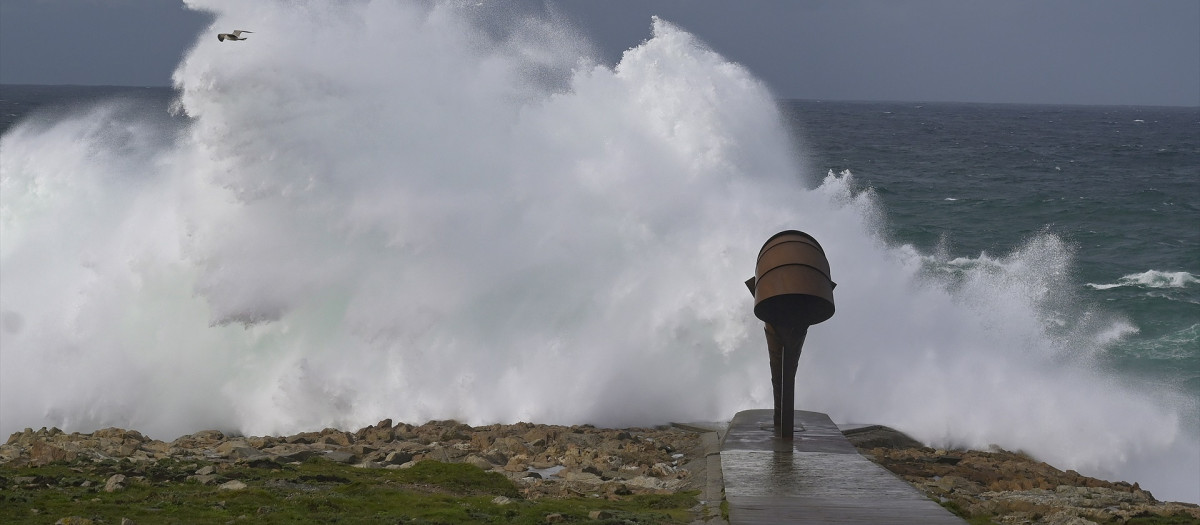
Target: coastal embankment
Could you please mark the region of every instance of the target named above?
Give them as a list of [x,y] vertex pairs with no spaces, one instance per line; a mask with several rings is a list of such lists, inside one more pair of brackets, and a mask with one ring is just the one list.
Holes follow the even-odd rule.
[[[262,522],[287,514],[289,504],[318,506],[308,498],[354,485],[359,492],[372,483],[387,485],[392,494],[407,494],[432,500],[452,496],[473,497],[447,505],[494,519],[528,519],[516,510],[524,504],[539,522],[646,523],[722,523],[719,461],[714,461],[721,426],[673,424],[650,428],[611,429],[523,423],[474,427],[450,420],[413,425],[386,420],[353,432],[331,429],[280,436],[241,436],[214,430],[198,432],[168,442],[149,438],[135,430],[108,428],[85,434],[42,428],[14,433],[0,449],[0,494],[6,519],[48,524],[62,518],[101,519],[135,503],[122,493],[160,494],[138,500],[145,513],[182,511],[189,496],[162,496],[181,486],[205,501],[203,512]],[[845,431],[848,439],[865,455],[972,523],[1084,524],[1089,523],[1200,523],[1200,506],[1160,501],[1134,483],[1105,481],[1058,469],[1018,452],[931,449],[894,430],[873,425]],[[455,466],[448,478],[486,475],[483,485],[435,482],[429,473],[417,478],[357,478],[350,473],[409,473],[434,469],[431,465]],[[232,493],[250,491],[261,499],[250,512],[233,509]],[[582,502],[576,506],[553,506],[566,501]],[[336,505],[338,500],[326,498],[321,505]]]

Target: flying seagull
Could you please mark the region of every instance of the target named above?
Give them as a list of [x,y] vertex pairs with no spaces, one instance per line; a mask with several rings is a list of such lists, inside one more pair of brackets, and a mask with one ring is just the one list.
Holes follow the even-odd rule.
[[236,30],[231,33],[226,33],[218,34],[219,41],[223,41],[227,39],[235,41],[248,39],[240,36],[243,33],[252,33],[252,31]]

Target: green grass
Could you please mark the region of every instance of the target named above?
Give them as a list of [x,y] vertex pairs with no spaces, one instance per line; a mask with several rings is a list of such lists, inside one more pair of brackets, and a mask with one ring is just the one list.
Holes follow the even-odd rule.
[[971,516],[969,512],[961,507],[956,501],[944,501],[938,503],[943,507],[964,520],[970,525],[994,525],[995,523],[990,516]]
[[[630,495],[615,501],[596,498],[580,498],[524,500],[514,484],[499,473],[487,472],[470,465],[424,461],[407,470],[360,469],[315,458],[299,465],[262,464],[220,470],[215,484],[205,485],[185,478],[206,463],[165,460],[145,466],[127,462],[78,462],[31,468],[0,468],[0,523],[50,523],[62,517],[78,516],[108,523],[120,523],[122,516],[142,524],[165,523],[210,524],[240,523],[441,524],[492,523],[543,524],[548,514],[561,513],[568,523],[614,523],[663,524],[688,523],[692,517],[689,509],[697,504],[695,492],[664,495]],[[112,474],[147,477],[145,483],[127,479],[124,489],[109,493],[104,491],[105,482]],[[236,479],[248,485],[245,490],[219,490],[217,484]],[[606,510],[613,516],[605,520],[588,520],[588,513],[595,510]],[[505,506],[492,502],[499,495],[511,499]]]
[[[1132,517],[1127,521],[1111,521],[1105,523],[1119,523],[1123,525],[1200,525],[1200,520],[1186,516],[1180,515],[1168,516],[1144,515]],[[995,516],[973,516],[954,501],[939,502],[945,508],[966,521],[970,525],[996,525]]]
[[1177,515],[1175,516],[1137,516],[1133,517],[1126,522],[1126,525],[1197,525],[1200,521],[1190,517]]

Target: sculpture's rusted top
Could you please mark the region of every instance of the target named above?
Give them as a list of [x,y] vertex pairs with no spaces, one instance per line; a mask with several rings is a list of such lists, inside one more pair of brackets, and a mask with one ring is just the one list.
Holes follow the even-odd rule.
[[811,235],[795,230],[785,230],[774,235],[766,241],[759,253],[756,266],[754,285],[755,306],[754,313],[759,319],[774,325],[813,325],[829,319],[834,313],[833,289],[836,285],[831,278],[829,265],[822,247]]

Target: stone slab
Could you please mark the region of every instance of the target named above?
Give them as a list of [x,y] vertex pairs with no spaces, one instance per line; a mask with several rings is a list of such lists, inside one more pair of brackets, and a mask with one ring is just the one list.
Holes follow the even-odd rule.
[[771,410],[750,410],[737,413],[731,422],[721,449],[721,468],[731,525],[840,523],[960,525],[964,522],[901,479],[859,454],[827,415],[808,411],[795,411],[795,437],[790,441],[775,438]]

